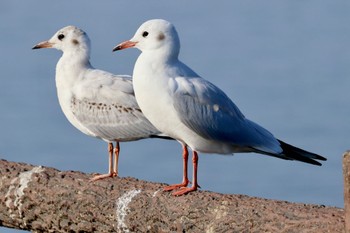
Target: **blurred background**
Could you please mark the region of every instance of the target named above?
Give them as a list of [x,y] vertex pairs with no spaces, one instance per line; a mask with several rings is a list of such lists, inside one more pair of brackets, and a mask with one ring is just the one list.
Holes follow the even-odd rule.
[[[94,67],[118,74],[132,74],[133,66],[140,52],[134,49],[112,53],[112,48],[119,43],[132,37],[136,30],[144,21],[154,18],[164,18],[175,24],[181,40],[180,59],[191,67],[203,77],[223,89],[247,117],[268,129],[278,138],[291,144],[320,154],[328,158],[322,167],[296,162],[286,161],[256,154],[238,154],[231,156],[199,154],[199,183],[203,190],[233,194],[242,194],[265,198],[343,207],[342,155],[350,146],[350,101],[349,97],[350,77],[350,1],[280,1],[276,0],[258,1],[187,1],[116,1],[110,0],[89,2],[81,0],[71,1],[32,1],[6,0],[0,2],[0,112],[0,159],[53,167],[62,170],[77,170],[89,173],[96,172],[103,173],[107,171],[107,143],[82,134],[67,121],[58,104],[55,83],[55,66],[62,53],[55,50],[30,50],[34,45],[49,38],[59,29],[68,25],[75,25],[86,31],[92,42],[91,62]],[[178,143],[154,139],[121,144],[119,171],[121,177],[130,176],[153,182],[176,183],[182,180],[182,166],[181,149]],[[0,232],[18,232],[1,227]]]

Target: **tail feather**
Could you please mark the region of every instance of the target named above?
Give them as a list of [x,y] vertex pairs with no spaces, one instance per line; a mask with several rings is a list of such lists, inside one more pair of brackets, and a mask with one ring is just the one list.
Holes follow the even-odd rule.
[[310,152],[304,150],[293,146],[286,143],[282,141],[278,140],[280,144],[283,151],[284,152],[280,153],[286,157],[286,159],[296,160],[315,165],[321,166],[322,164],[315,160],[319,160],[326,161],[327,159],[321,156],[314,153]]
[[321,166],[322,164],[315,160],[319,160],[326,161],[327,159],[321,156],[316,154],[296,147],[286,143],[280,140],[278,140],[282,149],[282,152],[278,154],[264,151],[256,149],[257,148],[252,148],[255,152],[271,156],[282,159],[289,160],[295,160],[315,165]]
[[159,134],[157,135],[151,135],[148,137],[152,138],[156,138],[168,140],[175,140],[175,139],[164,134]]

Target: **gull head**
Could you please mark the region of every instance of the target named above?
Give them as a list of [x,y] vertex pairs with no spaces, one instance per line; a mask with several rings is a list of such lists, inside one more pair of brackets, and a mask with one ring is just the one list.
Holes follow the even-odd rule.
[[161,19],[154,19],[145,22],[140,26],[133,37],[129,40],[121,43],[115,47],[114,47],[113,51],[115,51],[133,47],[136,47],[144,53],[150,52],[154,52],[162,54],[166,56],[178,56],[180,47],[180,41],[176,30],[173,24],[165,20]]
[[32,49],[49,48],[54,48],[60,50],[64,52],[84,52],[89,53],[90,47],[90,42],[89,38],[86,33],[82,30],[75,26],[68,26],[61,29],[54,34],[49,40],[41,42],[34,46]]

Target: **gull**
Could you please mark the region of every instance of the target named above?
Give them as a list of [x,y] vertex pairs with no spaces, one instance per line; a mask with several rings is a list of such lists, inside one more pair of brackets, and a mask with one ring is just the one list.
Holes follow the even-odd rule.
[[[118,176],[118,161],[120,149],[119,142],[133,141],[146,138],[158,137],[163,138],[169,138],[159,132],[145,117],[141,111],[136,101],[134,94],[131,77],[126,75],[115,75],[102,70],[94,69],[90,63],[90,40],[87,34],[82,30],[74,26],[67,26],[57,31],[49,40],[41,42],[33,47],[33,49],[48,48],[54,48],[63,52],[63,53],[56,66],[56,84],[59,103],[63,112],[70,123],[83,133],[87,135],[101,139],[108,143],[109,163],[109,173],[94,176],[91,181]],[[113,143],[116,142],[115,149]],[[186,147],[183,152],[187,152]]]
[[213,84],[199,76],[196,72],[180,61],[178,57],[180,50],[180,42],[178,34],[173,24],[165,20],[155,19],[144,22],[129,41],[125,41],[114,47],[113,51],[134,47],[141,51],[133,69],[133,82],[136,99],[142,111],[147,118],[157,129],[188,146],[192,151],[193,175],[191,187],[187,187],[187,183],[167,187],[168,190],[181,188],[172,194],[176,196],[186,194],[199,188],[197,180],[198,152],[206,153],[229,154],[241,152],[253,152],[288,160],[296,160],[316,165],[322,165],[317,160],[326,160],[326,158],[290,145],[274,137],[272,133],[256,123],[246,118],[236,105],[223,91]]

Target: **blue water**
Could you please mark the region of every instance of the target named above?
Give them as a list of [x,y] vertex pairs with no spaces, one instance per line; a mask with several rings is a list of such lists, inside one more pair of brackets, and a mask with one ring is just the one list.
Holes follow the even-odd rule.
[[[61,53],[55,50],[30,50],[36,43],[48,39],[59,29],[68,25],[77,25],[87,32],[92,42],[91,62],[95,67],[119,74],[131,74],[134,62],[139,53],[136,49],[112,53],[112,48],[120,42],[131,38],[136,30],[143,21],[153,18],[164,18],[174,23],[180,35],[182,46],[180,58],[198,73],[223,89],[234,101],[246,116],[264,126],[282,140],[311,151],[319,153],[328,158],[322,167],[282,160],[255,154],[238,154],[234,156],[200,155],[199,168],[199,183],[203,189],[217,192],[246,195],[297,202],[322,204],[343,207],[342,170],[341,162],[343,153],[350,148],[349,136],[350,130],[350,100],[348,91],[350,86],[350,1],[277,1],[234,1],[226,0],[218,2],[188,1],[118,1],[108,0],[100,2],[74,1],[28,1],[8,0],[0,2],[0,110],[0,158],[9,160],[53,167],[63,170],[75,170],[104,173],[107,169],[107,145],[103,142],[84,135],[70,125],[61,111],[57,101],[54,78],[56,65]],[[182,169],[180,148],[177,143],[159,140],[146,140],[121,144],[120,176],[130,176],[150,181],[172,183],[180,182]]]

